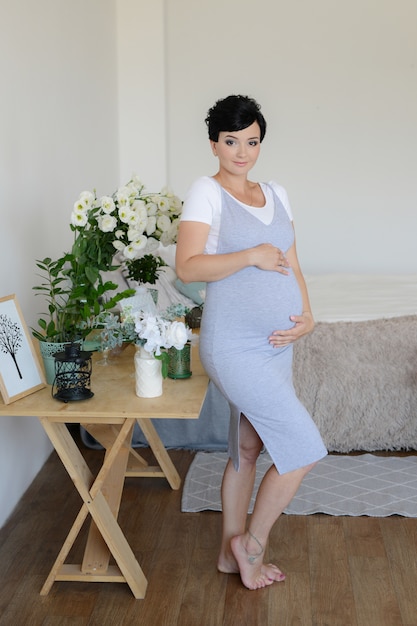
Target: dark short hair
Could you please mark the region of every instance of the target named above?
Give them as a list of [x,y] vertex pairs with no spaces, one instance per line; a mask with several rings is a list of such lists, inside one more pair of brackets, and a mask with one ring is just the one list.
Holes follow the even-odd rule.
[[237,131],[245,129],[255,122],[258,122],[260,129],[260,141],[262,142],[266,132],[266,121],[260,110],[260,105],[251,97],[239,95],[231,95],[223,99],[217,101],[214,106],[209,109],[205,121],[208,128],[209,139],[213,141],[217,142],[219,137],[219,133],[225,131]]

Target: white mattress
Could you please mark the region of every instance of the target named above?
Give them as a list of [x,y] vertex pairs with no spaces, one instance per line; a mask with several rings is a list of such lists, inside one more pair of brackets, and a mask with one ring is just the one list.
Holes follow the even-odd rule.
[[323,274],[325,275],[309,275],[305,276],[314,317],[316,321],[334,322],[341,321],[364,321],[374,319],[386,318],[417,314],[417,274],[395,275]]

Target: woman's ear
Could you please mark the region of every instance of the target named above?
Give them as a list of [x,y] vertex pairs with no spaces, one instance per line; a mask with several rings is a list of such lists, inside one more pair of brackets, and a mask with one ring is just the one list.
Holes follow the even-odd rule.
[[214,156],[217,156],[217,142],[210,140],[210,145]]

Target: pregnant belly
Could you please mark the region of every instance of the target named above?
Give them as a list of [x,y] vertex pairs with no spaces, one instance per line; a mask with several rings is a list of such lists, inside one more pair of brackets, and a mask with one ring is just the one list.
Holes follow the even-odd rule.
[[207,348],[210,343],[212,348],[221,352],[231,349],[240,349],[253,350],[262,347],[269,349],[268,338],[273,331],[291,328],[294,324],[290,319],[290,315],[299,315],[302,311],[302,300],[297,281],[292,273],[287,276],[274,272],[265,272],[258,270],[254,272],[240,272],[230,277],[234,280],[223,280],[208,285],[201,329],[201,338]]

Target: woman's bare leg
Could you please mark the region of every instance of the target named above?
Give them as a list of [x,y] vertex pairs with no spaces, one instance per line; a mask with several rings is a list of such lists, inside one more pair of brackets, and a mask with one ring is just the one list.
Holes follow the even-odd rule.
[[256,461],[262,448],[263,444],[255,430],[243,414],[240,423],[240,469],[237,473],[229,459],[224,473],[221,492],[223,517],[222,541],[218,561],[218,570],[225,573],[240,573],[243,584],[250,589],[256,589],[286,578],[275,565],[263,563],[264,552],[271,528],[282,512],[288,505],[297,491],[304,477],[315,464],[280,476],[273,465],[265,475],[259,488],[253,513],[247,531],[246,526],[247,514],[252,493],[256,474]]
[[218,562],[218,570],[224,573],[239,573],[239,568],[231,548],[231,539],[237,535],[241,535],[245,532],[247,515],[254,484],[256,472],[256,461],[263,446],[262,442],[250,423],[243,415],[240,421],[240,469],[237,473],[230,459],[227,464],[223,478],[221,491],[222,501],[222,539]]
[[304,477],[312,469],[314,464],[280,475],[273,465],[265,475],[259,488],[253,513],[247,531],[236,535],[231,540],[231,549],[238,565],[243,584],[250,589],[257,589],[271,584],[275,581],[283,579],[273,575],[275,566],[263,564],[264,552],[272,526],[295,495]]

